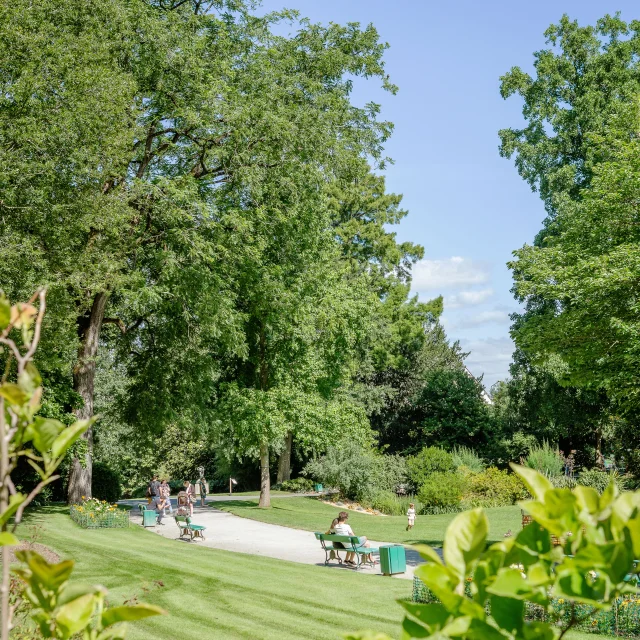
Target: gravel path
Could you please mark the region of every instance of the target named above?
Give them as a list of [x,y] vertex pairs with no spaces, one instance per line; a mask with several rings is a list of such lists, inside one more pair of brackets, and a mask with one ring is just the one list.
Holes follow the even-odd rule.
[[[229,551],[269,557],[307,564],[324,566],[324,552],[312,532],[304,531],[243,518],[211,507],[196,507],[194,509],[194,523],[206,526],[206,540],[193,542],[183,541],[178,538],[178,529],[172,516],[167,515],[163,520],[163,525],[157,525],[153,528],[154,532],[168,539],[174,539],[185,544],[196,544]],[[420,561],[419,555],[413,550],[407,547],[407,573],[394,575],[394,577],[409,579],[413,578],[413,572]],[[140,526],[143,520],[135,507],[131,512],[131,521]],[[380,574],[379,563],[375,568],[365,567],[359,570],[360,573]],[[336,570],[349,571],[355,570],[335,562],[328,565]],[[223,501],[224,496],[208,498],[207,502]],[[135,500],[121,501],[131,505],[147,501]],[[376,547],[387,543],[371,542]],[[250,495],[245,499],[256,499]]]

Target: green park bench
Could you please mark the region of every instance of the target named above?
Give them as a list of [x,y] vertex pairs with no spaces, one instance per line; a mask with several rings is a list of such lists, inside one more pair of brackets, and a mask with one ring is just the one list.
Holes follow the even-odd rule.
[[[331,558],[331,551],[335,552],[336,558],[341,565],[343,560],[339,557],[339,552],[352,552],[356,554],[357,562],[357,570],[366,563],[372,566],[376,563],[370,561],[366,561],[361,557],[380,552],[377,548],[362,546],[364,540],[357,536],[349,536],[333,534],[326,534],[315,531],[315,536],[320,542],[322,547],[325,552],[325,565],[328,565]],[[344,546],[336,546],[335,543],[340,543]]]
[[182,538],[187,535],[190,540],[198,539],[205,540],[204,533],[206,528],[205,526],[192,523],[189,516],[176,515],[175,517],[176,523],[179,528],[179,537]]

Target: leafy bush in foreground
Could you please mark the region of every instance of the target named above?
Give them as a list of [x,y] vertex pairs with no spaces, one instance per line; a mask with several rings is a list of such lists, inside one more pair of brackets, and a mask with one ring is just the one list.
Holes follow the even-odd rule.
[[[426,563],[414,572],[438,600],[430,603],[400,602],[406,611],[402,636],[403,640],[432,637],[471,640],[558,640],[579,623],[584,611],[608,611],[618,599],[630,601],[638,591],[632,578],[636,571],[634,558],[640,556],[640,491],[621,493],[612,482],[600,497],[594,488],[579,486],[572,490],[556,489],[546,477],[530,468],[512,465],[534,498],[522,504],[534,521],[514,536],[487,547],[488,520],[481,508],[459,514],[448,527],[443,544],[443,559],[432,547],[422,546],[419,550]],[[388,635],[368,633],[347,635],[348,640],[388,640]],[[542,609],[542,619],[529,619],[533,604]],[[552,537],[566,540],[562,546],[553,546]]]

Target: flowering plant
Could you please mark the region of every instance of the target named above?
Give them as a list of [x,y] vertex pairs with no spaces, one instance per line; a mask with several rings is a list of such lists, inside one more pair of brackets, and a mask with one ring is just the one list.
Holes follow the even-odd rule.
[[117,504],[113,504],[106,501],[95,498],[86,498],[82,496],[82,503],[71,505],[70,512],[71,518],[80,526],[86,528],[96,528],[103,527],[107,528],[120,527],[127,527],[129,523],[129,515],[126,510],[118,508]]
[[86,498],[83,496],[81,505],[74,505],[78,511],[89,514],[100,515],[115,511],[118,509],[117,504],[111,504],[104,500],[99,500],[96,498]]

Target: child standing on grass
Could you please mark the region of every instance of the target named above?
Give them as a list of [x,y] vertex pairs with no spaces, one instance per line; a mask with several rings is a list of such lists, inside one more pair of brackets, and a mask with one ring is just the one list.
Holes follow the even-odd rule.
[[408,523],[406,528],[407,532],[408,530],[412,529],[415,523],[416,512],[415,511],[415,507],[414,503],[410,503],[409,508],[407,512]]

